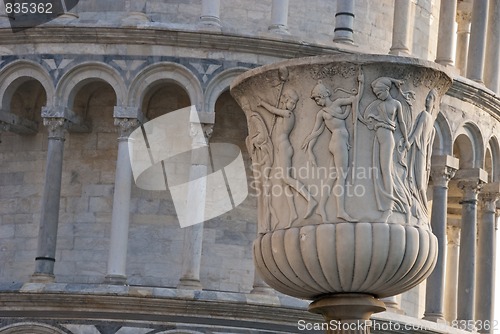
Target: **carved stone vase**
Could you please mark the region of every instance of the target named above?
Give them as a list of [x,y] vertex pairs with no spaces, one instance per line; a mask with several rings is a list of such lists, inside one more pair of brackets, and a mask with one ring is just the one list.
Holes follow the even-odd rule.
[[384,311],[384,304],[377,299],[405,292],[425,280],[433,270],[437,257],[437,240],[431,231],[429,222],[430,212],[427,190],[434,133],[433,123],[438,112],[441,97],[451,85],[451,78],[437,64],[409,58],[375,55],[334,55],[290,60],[257,68],[240,75],[231,85],[231,93],[245,112],[248,123],[247,147],[252,159],[253,181],[250,186],[252,194],[258,197],[258,237],[253,244],[256,269],[270,286],[287,295],[312,300],[309,311],[323,314],[327,321],[338,321],[338,328],[329,328],[330,333],[369,333],[369,327],[358,326],[355,331],[349,324],[362,324],[375,312]]

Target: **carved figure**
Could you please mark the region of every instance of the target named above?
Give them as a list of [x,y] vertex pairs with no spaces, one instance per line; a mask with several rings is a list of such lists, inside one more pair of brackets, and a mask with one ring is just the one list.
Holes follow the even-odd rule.
[[431,166],[432,145],[434,140],[435,133],[434,124],[435,114],[434,116],[435,104],[438,99],[438,92],[433,88],[427,95],[425,103],[425,110],[420,113],[417,118],[413,129],[408,140],[411,145],[409,157],[410,163],[409,179],[412,192],[415,199],[415,204],[413,210],[413,214],[418,218],[428,218],[429,213],[427,197],[425,189],[428,183],[430,174]]
[[[311,97],[321,109],[317,113],[314,126],[311,132],[305,139],[302,148],[307,150],[310,162],[314,166],[316,166],[316,158],[313,149],[319,137],[327,127],[331,134],[329,149],[331,156],[330,165],[336,169],[336,178],[328,179],[327,183],[329,191],[333,190],[332,186],[343,191],[340,195],[336,196],[337,212],[337,218],[349,221],[357,221],[345,211],[345,188],[348,171],[349,153],[350,146],[349,141],[349,135],[346,125],[346,119],[349,115],[353,106],[357,104],[362,93],[363,81],[364,81],[363,74],[358,75],[359,87],[357,94],[346,98],[331,99],[331,93],[320,79],[311,92]],[[318,210],[324,222],[329,222],[326,211],[326,203],[331,193],[323,194],[322,192]]]
[[247,139],[247,147],[252,159],[253,164],[252,167],[257,185],[261,194],[258,199],[263,201],[259,205],[258,210],[259,222],[261,222],[262,230],[258,232],[264,233],[271,230],[271,217],[277,220],[277,216],[271,202],[271,196],[270,192],[271,186],[270,176],[272,165],[274,160],[273,153],[273,147],[265,123],[260,114],[253,112],[248,120],[250,131],[250,135]]
[[364,118],[360,120],[368,126],[368,128],[375,131],[373,151],[374,180],[375,192],[378,209],[383,212],[379,220],[386,222],[394,210],[406,214],[408,223],[411,212],[410,208],[411,198],[407,186],[404,182],[404,176],[400,175],[394,166],[396,161],[405,166],[405,163],[401,160],[394,157],[396,147],[395,132],[398,127],[402,135],[402,141],[400,148],[402,152],[407,151],[410,146],[408,139],[407,123],[411,122],[410,115],[405,115],[403,109],[401,102],[391,96],[390,89],[394,83],[401,94],[406,97],[401,90],[402,81],[387,77],[379,77],[372,82],[371,86],[374,93],[378,98],[365,109]]
[[[276,121],[274,129],[275,137],[275,146],[277,149],[277,153],[275,157],[277,166],[283,169],[281,181],[288,187],[298,192],[303,198],[307,200],[308,204],[307,210],[304,218],[310,217],[317,205],[317,201],[313,198],[305,186],[291,175],[292,167],[292,159],[294,152],[293,148],[290,142],[289,136],[295,125],[295,117],[294,112],[299,96],[295,90],[290,89],[284,91],[281,103],[281,109],[273,106],[266,102],[261,100],[258,105],[264,108],[271,113],[276,116]],[[292,196],[286,195],[290,212],[290,222],[288,228],[298,218]]]

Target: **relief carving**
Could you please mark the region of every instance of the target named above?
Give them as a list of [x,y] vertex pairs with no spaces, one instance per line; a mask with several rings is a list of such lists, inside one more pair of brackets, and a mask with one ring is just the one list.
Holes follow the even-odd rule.
[[[411,211],[411,195],[405,183],[408,173],[408,167],[406,161],[406,154],[411,145],[408,139],[408,129],[412,122],[410,98],[412,92],[403,92],[401,88],[403,81],[387,77],[379,77],[372,82],[371,87],[377,99],[368,105],[364,113],[364,117],[359,119],[371,130],[376,131],[373,143],[373,179],[378,210],[383,212],[379,220],[386,223],[394,210],[406,215],[406,221],[409,222]],[[394,84],[406,103],[405,107],[398,99],[393,98],[390,91]],[[396,147],[396,129],[402,135]]]
[[[313,89],[311,93],[311,97],[317,105],[321,107],[317,114],[314,126],[311,132],[305,139],[301,147],[307,151],[310,163],[315,167],[317,166],[316,156],[313,150],[316,143],[320,135],[324,132],[325,128],[328,129],[331,134],[330,142],[328,147],[331,154],[330,161],[330,169],[336,169],[335,178],[330,177],[327,181],[327,189],[345,189],[349,165],[349,151],[352,146],[352,141],[348,132],[346,124],[346,120],[350,113],[356,113],[357,106],[361,95],[364,79],[361,70],[358,78],[359,88],[353,90],[355,94],[345,98],[339,98],[332,100],[330,91],[320,79],[317,84]],[[337,218],[347,221],[355,221],[356,219],[350,216],[345,209],[345,192],[336,197],[337,211]],[[321,193],[321,199],[319,204],[318,211],[325,223],[329,221],[325,207],[330,193],[325,194]]]
[[[270,192],[271,186],[270,175],[274,161],[273,146],[265,123],[261,115],[253,111],[248,121],[250,134],[246,140],[247,148],[254,164],[253,168],[255,181],[259,191],[263,195],[258,198],[260,202],[258,206],[259,228],[260,233],[266,232],[271,230],[271,219],[278,219],[271,201],[271,196]],[[261,170],[263,173],[257,173],[257,170]]]
[[248,148],[254,164],[254,172],[258,193],[262,194],[259,208],[260,233],[310,224],[353,222],[394,223],[429,227],[429,210],[426,192],[430,173],[430,160],[434,131],[434,124],[440,98],[451,82],[445,74],[430,68],[408,68],[402,65],[383,64],[380,68],[368,63],[337,62],[330,64],[314,64],[310,67],[278,66],[270,70],[262,69],[259,80],[243,80],[234,92],[247,116],[249,124]]
[[[276,149],[276,153],[275,157],[277,166],[281,168],[280,179],[288,189],[293,189],[303,197],[308,203],[308,208],[304,218],[311,216],[317,204],[316,200],[312,196],[302,182],[292,176],[292,160],[294,153],[294,149],[290,141],[289,137],[295,125],[295,111],[299,97],[298,93],[292,89],[288,89],[284,91],[282,101],[279,103],[281,108],[277,108],[262,100],[259,101],[258,106],[263,108],[275,116],[271,133],[275,132],[274,141]],[[298,218],[296,210],[293,196],[286,196],[290,213],[290,219],[288,227]]]

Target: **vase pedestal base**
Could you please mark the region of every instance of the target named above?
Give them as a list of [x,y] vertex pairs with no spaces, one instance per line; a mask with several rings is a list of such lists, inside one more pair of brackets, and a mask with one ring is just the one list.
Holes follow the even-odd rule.
[[312,302],[309,307],[309,312],[322,314],[328,324],[327,334],[366,334],[370,333],[370,318],[373,313],[382,312],[386,310],[384,303],[370,295],[360,294],[338,294],[336,295],[326,296]]

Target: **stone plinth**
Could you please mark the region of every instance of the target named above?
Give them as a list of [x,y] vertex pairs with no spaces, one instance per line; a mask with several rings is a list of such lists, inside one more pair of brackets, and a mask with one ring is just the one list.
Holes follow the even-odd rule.
[[[233,82],[231,92],[246,114],[249,128],[247,146],[253,162],[254,189],[258,196],[259,235],[254,244],[255,264],[263,279],[276,290],[295,297],[314,300],[310,310],[323,314],[328,321],[335,313],[338,320],[353,321],[369,318],[370,314],[385,309],[377,299],[402,293],[419,284],[431,274],[437,260],[437,238],[431,233],[426,193],[430,170],[430,159],[434,134],[433,126],[441,97],[451,84],[451,79],[435,63],[390,56],[358,55],[341,57],[333,56],[298,59],[261,67],[244,73]],[[353,309],[368,309],[362,315],[351,312],[338,313],[346,299]]]

